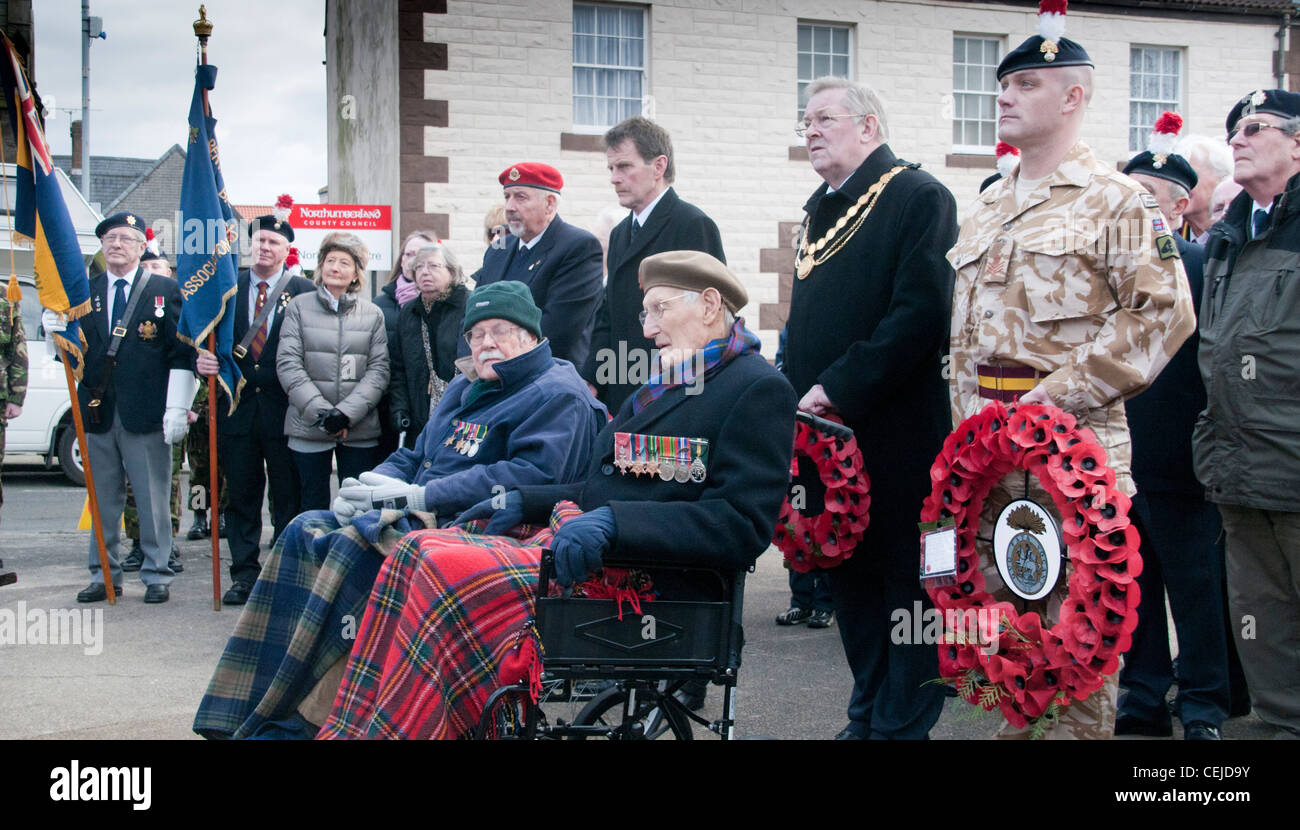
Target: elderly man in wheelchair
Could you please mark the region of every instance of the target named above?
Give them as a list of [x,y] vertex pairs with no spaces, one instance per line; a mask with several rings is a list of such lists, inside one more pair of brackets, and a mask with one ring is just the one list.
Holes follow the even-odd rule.
[[[518,487],[502,491],[461,515],[468,528],[412,532],[379,573],[330,715],[318,738],[453,738],[474,735],[493,691],[502,686],[537,691],[544,660],[545,673],[670,680],[669,692],[687,677],[733,677],[738,660],[738,580],[768,545],[788,482],[797,399],[789,383],[759,355],[759,341],[735,315],[749,298],[727,266],[705,253],[678,251],[649,256],[641,265],[644,334],[656,344],[654,374],[597,436],[584,479],[575,483]],[[585,613],[563,596],[537,599],[539,580],[545,586],[552,560],[556,581],[596,607]],[[655,615],[655,607],[684,606],[709,632],[693,631]],[[626,686],[613,694],[635,696]],[[626,641],[631,629],[641,642]]]

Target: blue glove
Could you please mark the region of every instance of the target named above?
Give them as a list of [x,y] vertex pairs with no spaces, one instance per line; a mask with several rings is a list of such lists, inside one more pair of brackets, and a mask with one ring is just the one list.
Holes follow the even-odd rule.
[[616,536],[616,526],[612,511],[607,507],[601,507],[571,519],[558,530],[551,545],[556,567],[556,581],[560,586],[568,587],[603,567],[603,555],[612,545]]
[[456,526],[465,527],[471,520],[490,518],[483,532],[492,535],[501,535],[523,522],[522,494],[516,489],[502,495],[498,494],[474,505],[458,516],[456,522]]

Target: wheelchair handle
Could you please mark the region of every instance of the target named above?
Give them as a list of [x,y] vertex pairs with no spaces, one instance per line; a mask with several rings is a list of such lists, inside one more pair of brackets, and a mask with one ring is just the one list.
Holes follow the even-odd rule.
[[854,435],[853,430],[842,424],[834,422],[804,411],[796,411],[796,420],[806,424],[815,430],[829,436],[838,438],[845,441],[852,439]]

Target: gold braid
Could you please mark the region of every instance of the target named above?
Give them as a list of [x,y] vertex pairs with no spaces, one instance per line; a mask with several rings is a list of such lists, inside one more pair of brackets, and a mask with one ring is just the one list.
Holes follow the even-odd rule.
[[[803,225],[800,250],[796,258],[796,274],[799,279],[805,279],[817,265],[821,265],[841,249],[861,227],[884,188],[900,170],[908,169],[908,165],[898,165],[883,174],[836,222],[823,237],[811,246],[806,245],[810,218],[806,216]],[[846,233],[834,238],[851,220],[852,222]]]

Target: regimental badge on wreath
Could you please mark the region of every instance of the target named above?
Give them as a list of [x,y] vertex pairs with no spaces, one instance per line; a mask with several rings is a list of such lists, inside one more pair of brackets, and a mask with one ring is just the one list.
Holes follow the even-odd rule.
[[1020,597],[1029,600],[1041,599],[1050,592],[1060,577],[1062,554],[1062,537],[1053,516],[1040,505],[1030,499],[1017,499],[1007,505],[998,516],[993,535],[993,550],[999,573],[1007,587]]
[[703,438],[668,436],[616,432],[614,438],[614,465],[624,474],[657,476],[665,482],[672,481],[683,484],[688,482],[701,483],[707,478],[708,440]]
[[453,424],[453,432],[444,440],[444,446],[453,446],[457,452],[471,458],[476,456],[480,449],[482,441],[486,437],[488,430],[487,426],[464,421],[456,420]]

